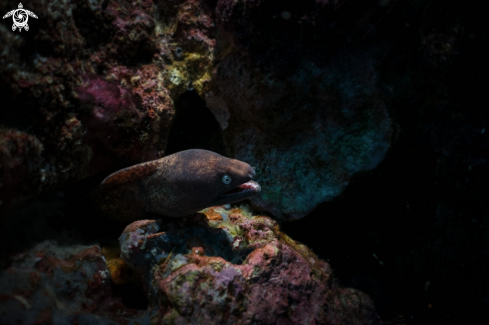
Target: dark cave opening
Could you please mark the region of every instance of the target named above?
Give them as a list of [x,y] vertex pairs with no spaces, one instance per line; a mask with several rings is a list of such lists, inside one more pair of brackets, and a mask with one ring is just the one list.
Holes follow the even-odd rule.
[[204,149],[216,152],[225,156],[225,148],[222,137],[222,133],[219,124],[210,110],[205,106],[205,102],[199,96],[195,90],[191,91],[187,91],[181,95],[175,105],[176,112],[169,136],[165,155],[169,155],[181,151],[191,149]]
[[129,284],[115,285],[113,286],[114,290],[114,297],[120,297],[124,306],[135,309],[140,310],[145,310],[149,307],[149,303],[147,295],[143,290],[141,286],[133,283],[127,283]]

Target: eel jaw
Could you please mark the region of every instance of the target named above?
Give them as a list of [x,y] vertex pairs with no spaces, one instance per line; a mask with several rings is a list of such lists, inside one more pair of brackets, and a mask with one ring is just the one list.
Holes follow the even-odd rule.
[[221,195],[213,202],[213,206],[217,206],[236,202],[251,198],[259,194],[261,190],[261,188],[259,184],[253,181],[249,181],[244,183]]

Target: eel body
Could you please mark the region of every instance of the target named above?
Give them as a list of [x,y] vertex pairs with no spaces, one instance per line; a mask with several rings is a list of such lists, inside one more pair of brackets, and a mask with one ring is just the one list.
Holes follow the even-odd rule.
[[198,149],[192,149],[173,154],[160,159],[136,165],[118,171],[108,176],[100,185],[94,194],[103,213],[113,219],[126,222],[142,219],[148,212],[170,217],[179,217],[186,216],[208,207],[227,204],[251,198],[258,194],[261,190],[260,185],[252,180],[255,175],[253,168],[248,164],[238,160],[227,158],[210,151]]

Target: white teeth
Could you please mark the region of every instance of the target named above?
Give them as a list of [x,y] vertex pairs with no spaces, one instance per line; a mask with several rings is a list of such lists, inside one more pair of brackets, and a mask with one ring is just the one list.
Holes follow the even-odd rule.
[[260,186],[256,183],[252,182],[248,182],[244,184],[248,185],[247,186],[247,189],[259,190],[260,188]]
[[[254,192],[259,192],[262,190],[261,189],[260,185],[254,182],[251,181],[249,182],[244,183],[230,191],[228,191],[232,193],[224,193],[223,195],[243,194],[245,193]],[[240,191],[235,191],[238,190]]]

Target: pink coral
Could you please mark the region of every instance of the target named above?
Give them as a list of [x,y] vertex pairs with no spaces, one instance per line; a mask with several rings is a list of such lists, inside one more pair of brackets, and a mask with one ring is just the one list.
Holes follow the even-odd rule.
[[[6,101],[12,101],[19,112],[18,118],[12,118],[8,112],[2,119],[6,126],[23,131],[28,138],[36,139],[43,150],[26,171],[11,170],[11,177],[24,181],[4,182],[10,185],[8,193],[0,197],[2,211],[24,200],[66,183],[84,178],[98,172],[160,157],[166,148],[167,135],[174,111],[173,104],[160,73],[164,68],[156,43],[151,35],[155,25],[152,15],[153,2],[148,0],[135,1],[110,1],[104,5],[95,2],[76,1],[72,4],[56,1],[47,4],[43,1],[31,4],[29,8],[39,16],[39,25],[32,28],[34,39],[29,41],[4,30],[0,31],[0,43],[10,50],[1,52],[0,83],[7,95]],[[9,137],[1,133],[0,142],[10,142]],[[6,4],[0,4],[0,8],[5,8]]]
[[[124,108],[128,107],[132,110],[134,110],[134,99],[131,92],[131,89],[125,89],[114,83],[110,83],[97,76],[93,76],[85,75],[83,79],[84,85],[77,88],[80,100],[88,102],[94,102],[100,110],[100,114],[104,114],[108,115],[112,113],[119,113]],[[110,116],[106,116],[106,120],[110,118]],[[134,113],[138,113],[136,110]]]
[[[336,324],[381,324],[369,297],[355,290],[341,287],[334,279],[330,265],[320,259],[306,247],[294,241],[283,233],[272,219],[262,216],[252,216],[246,209],[214,207],[201,215],[163,221],[160,231],[145,238],[141,236],[144,231],[140,228],[154,227],[158,224],[147,220],[134,222],[124,230],[122,245],[132,242],[129,238],[137,238],[136,249],[131,249],[131,254],[125,256],[130,264],[138,264],[138,269],[144,266],[148,280],[148,292],[152,300],[151,304],[158,309],[154,322],[165,324],[169,323],[182,324]],[[216,212],[221,215],[222,219],[215,218]]]

